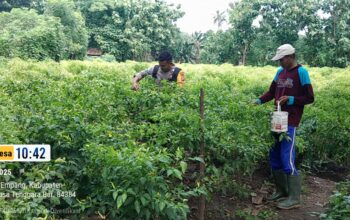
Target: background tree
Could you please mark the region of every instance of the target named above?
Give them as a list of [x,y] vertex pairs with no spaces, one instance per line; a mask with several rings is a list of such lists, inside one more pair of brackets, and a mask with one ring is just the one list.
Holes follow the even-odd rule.
[[0,11],[5,11],[9,12],[13,8],[27,7],[27,8],[31,6],[31,2],[33,1],[27,0],[4,0],[0,1]]
[[[302,1],[264,0],[239,0],[229,5],[227,11],[216,11],[213,21],[218,26],[218,30],[214,32],[187,34],[180,31],[175,22],[184,15],[179,6],[169,5],[163,0],[150,1],[146,0],[62,0],[2,0],[0,4],[0,12],[9,12],[13,9],[20,8],[26,8],[35,9],[37,13],[46,16],[59,18],[61,26],[53,27],[58,29],[63,28],[63,39],[60,31],[53,33],[60,33],[57,40],[59,46],[55,47],[63,49],[54,56],[48,51],[42,51],[40,56],[34,51],[40,51],[46,47],[35,50],[24,56],[29,51],[21,53],[17,49],[19,44],[11,39],[8,34],[16,34],[15,39],[23,35],[18,35],[16,27],[9,28],[7,23],[0,33],[2,41],[2,48],[6,49],[10,57],[18,56],[39,59],[51,58],[58,59],[82,59],[85,55],[87,46],[99,48],[109,57],[114,56],[116,60],[123,61],[130,59],[140,61],[151,61],[163,50],[171,50],[175,59],[180,62],[207,63],[219,63],[228,62],[233,64],[254,65],[279,65],[270,60],[279,45],[289,43],[296,47],[299,62],[313,66],[330,66],[345,67],[349,65],[350,59],[350,9],[350,2],[343,0],[306,0]],[[222,31],[222,24],[228,21],[229,29]],[[29,20],[33,15],[33,11],[27,10]],[[31,40],[41,40],[37,36],[33,36]],[[19,21],[18,27],[22,27],[23,21]],[[28,31],[32,26],[30,25],[23,30]],[[12,26],[18,25],[11,21]],[[226,21],[226,12],[229,17]],[[13,19],[25,19],[21,17]],[[36,44],[42,45],[41,41]]]
[[318,30],[324,31],[325,46],[326,51],[322,51],[327,54],[326,57],[328,61],[325,65],[332,66],[345,67],[349,65],[350,61],[350,9],[350,2],[342,0],[332,0],[330,1],[322,1],[322,10],[324,14],[329,15],[329,17],[322,20],[322,24],[323,28]]
[[193,40],[194,48],[195,63],[200,63],[200,54],[202,47],[202,45],[205,39],[205,35],[203,33],[199,32],[196,32],[191,35],[191,36]]
[[104,52],[113,54],[119,62],[128,59],[132,59],[141,60],[147,53],[155,57],[160,50],[167,49],[173,41],[173,38],[179,31],[173,23],[184,14],[177,7],[175,8],[161,0],[157,1],[148,1],[144,0],[138,1],[127,0],[115,1],[95,0],[97,1],[79,1],[77,2],[82,11],[85,16],[90,35],[89,46],[100,47]]
[[0,56],[11,57],[19,57],[25,59],[34,59],[38,60],[51,59],[58,61],[65,57],[64,51],[65,45],[65,41],[64,28],[61,24],[59,18],[53,17],[52,16],[38,15],[35,10],[19,9],[12,9],[11,13],[7,12],[0,13],[0,26],[2,27],[0,30]]
[[218,28],[218,30],[221,30],[222,26],[226,21],[226,16],[224,11],[220,12],[221,11],[217,10],[215,15],[213,19],[214,19],[214,24],[217,24]]
[[171,48],[170,46],[170,50],[173,56],[175,62],[184,63],[192,63],[196,62],[195,45],[193,38],[188,34],[186,33],[178,32],[173,39],[174,39],[174,43],[173,41]]
[[240,1],[231,4],[229,12],[230,17],[229,21],[232,27],[232,31],[234,43],[236,47],[240,54],[240,63],[245,66],[246,60],[252,43],[256,38],[257,33],[256,28],[252,25],[254,20],[259,16],[260,4],[255,1]]
[[81,11],[76,10],[75,3],[71,0],[48,0],[45,5],[45,15],[52,16],[60,18],[60,21],[63,26],[66,39],[65,41],[66,43],[65,53],[68,59],[84,59],[87,49],[88,39],[88,33],[85,26],[85,22],[80,12]]
[[42,12],[44,0],[1,0],[0,3],[0,12],[3,11],[9,12],[13,8],[21,8],[23,7],[28,8],[32,8]]
[[234,43],[233,34],[231,29],[226,31],[217,31],[219,32],[208,31],[204,36],[205,39],[202,45],[201,54],[200,58],[202,63],[208,63],[219,64],[227,62],[227,63],[238,64],[240,58],[239,53],[235,49],[236,45]]

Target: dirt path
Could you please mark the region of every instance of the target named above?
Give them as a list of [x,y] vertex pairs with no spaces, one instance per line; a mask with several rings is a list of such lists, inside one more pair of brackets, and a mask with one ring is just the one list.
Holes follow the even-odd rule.
[[326,210],[326,207],[328,203],[330,195],[332,194],[335,189],[335,182],[328,180],[319,178],[317,177],[309,176],[304,179],[303,192],[301,197],[302,201],[302,205],[299,209],[289,210],[277,210],[276,208],[279,218],[279,219],[302,220],[310,220],[319,219],[318,215]]
[[[272,193],[274,186],[266,180],[266,176],[262,174],[255,176],[253,180],[252,197],[244,200],[229,196],[225,196],[218,194],[213,194],[211,201],[207,202],[206,209],[206,220],[231,220],[248,219],[248,217],[258,216],[258,219],[304,220],[314,220],[319,219],[318,215],[326,210],[330,195],[332,195],[335,188],[336,183],[333,181],[313,176],[307,176],[303,179],[301,200],[302,198],[302,205],[300,208],[291,210],[281,210],[275,207],[276,203],[269,203],[263,198]],[[194,201],[193,202],[192,211],[189,219],[196,219],[195,213],[197,208]]]

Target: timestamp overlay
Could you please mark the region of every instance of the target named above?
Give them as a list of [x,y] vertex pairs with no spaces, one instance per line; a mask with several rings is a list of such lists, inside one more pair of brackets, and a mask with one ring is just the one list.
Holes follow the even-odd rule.
[[[44,200],[49,200],[53,203],[60,204],[60,200],[68,201],[76,198],[76,192],[68,189],[60,180],[55,181],[55,178],[46,178],[35,180],[29,180],[25,178],[27,169],[30,174],[31,165],[35,163],[43,164],[45,162],[51,162],[51,145],[0,145],[0,200],[6,201],[16,199],[28,201],[33,200],[33,201]],[[40,211],[36,210],[21,209],[9,207],[0,207],[0,214],[5,212],[15,214],[32,213],[40,215]],[[42,212],[56,214],[72,214],[77,213],[76,211],[66,207],[63,210],[55,207],[48,207]],[[45,175],[45,172],[50,172],[43,169],[41,174]],[[15,166],[14,162],[21,162]],[[25,163],[29,163],[26,166]]]
[[51,160],[51,149],[50,145],[0,145],[0,162],[47,162]]

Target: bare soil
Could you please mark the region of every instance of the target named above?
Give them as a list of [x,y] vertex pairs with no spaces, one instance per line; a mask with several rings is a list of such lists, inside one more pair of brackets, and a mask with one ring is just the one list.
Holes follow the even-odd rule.
[[[276,207],[276,203],[270,203],[266,201],[266,197],[272,193],[274,189],[274,185],[271,178],[269,169],[265,166],[255,172],[252,178],[240,179],[239,181],[249,186],[250,196],[244,199],[238,198],[234,195],[218,193],[213,193],[210,200],[206,202],[205,213],[205,219],[210,220],[233,220],[248,219],[250,215],[254,219],[265,219],[288,220],[314,220],[319,219],[319,215],[326,211],[330,196],[335,192],[336,182],[341,181],[346,179],[349,172],[348,170],[343,170],[336,172],[332,171],[324,172],[314,175],[306,174],[302,174],[302,184],[301,207],[296,209],[288,210],[281,210]],[[198,203],[198,199],[190,201],[191,213],[189,219],[197,219]]]

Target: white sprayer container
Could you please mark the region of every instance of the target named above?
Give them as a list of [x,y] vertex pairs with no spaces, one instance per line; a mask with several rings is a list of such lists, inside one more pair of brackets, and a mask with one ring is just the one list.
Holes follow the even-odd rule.
[[280,102],[278,100],[277,103],[277,111],[274,111],[272,115],[271,124],[271,131],[280,133],[283,132],[287,132],[288,128],[288,112],[282,111],[281,110]]

